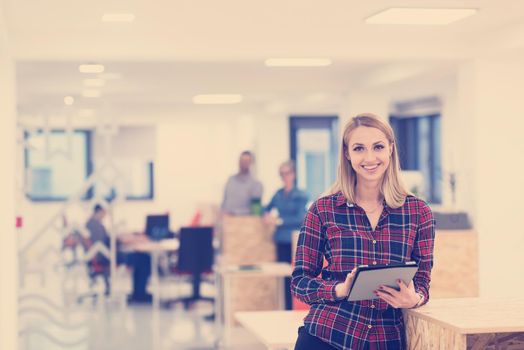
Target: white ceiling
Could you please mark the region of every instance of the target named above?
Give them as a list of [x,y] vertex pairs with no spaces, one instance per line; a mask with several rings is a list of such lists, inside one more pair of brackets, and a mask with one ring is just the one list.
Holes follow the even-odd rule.
[[[271,0],[257,1],[235,0],[159,0],[153,1],[123,0],[5,0],[7,5],[8,22],[16,56],[25,60],[83,60],[90,59],[147,61],[152,60],[214,60],[262,59],[268,56],[330,56],[335,58],[370,59],[467,56],[488,33],[524,21],[524,0],[395,0],[358,1],[354,0],[331,0],[327,3],[311,0]],[[364,18],[391,6],[456,7],[472,7],[481,9],[478,14],[447,26],[439,27],[365,25]],[[100,18],[105,12],[133,12],[136,16],[134,23],[101,23]]]
[[[395,79],[420,74],[435,69],[452,68],[461,60],[497,54],[524,57],[524,0],[425,0],[398,1],[384,0],[365,1],[333,0],[324,3],[308,0],[273,0],[257,1],[235,0],[168,0],[146,1],[99,0],[84,2],[77,0],[4,0],[13,53],[17,61],[19,108],[25,112],[63,108],[63,97],[70,94],[78,98],[74,106],[99,108],[110,105],[115,110],[172,108],[177,105],[189,103],[192,95],[199,93],[242,93],[248,103],[264,103],[288,96],[299,95],[313,100],[323,95],[336,96],[360,87],[388,82],[383,73],[387,69],[401,71]],[[479,14],[447,26],[399,26],[365,25],[364,18],[390,6],[459,7],[479,8]],[[104,63],[107,73],[120,73],[121,79],[108,81],[102,92],[102,98],[94,101],[80,98],[83,75],[77,71],[78,64],[90,61]],[[304,57],[332,57],[333,65],[326,68],[302,69],[269,69],[262,64],[269,57]],[[133,12],[136,16],[134,23],[101,23],[100,18],[105,12]]]

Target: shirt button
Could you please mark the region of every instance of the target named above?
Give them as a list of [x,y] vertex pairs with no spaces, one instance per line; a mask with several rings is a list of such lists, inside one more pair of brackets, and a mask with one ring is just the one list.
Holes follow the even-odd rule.
[[373,240],[372,243],[375,244],[378,242],[375,240]]
[[371,329],[372,327],[372,325],[368,325],[368,328]]
[[371,308],[374,309],[375,307],[374,303],[373,305],[372,303]]
[[377,265],[377,262],[375,261],[372,262],[373,265]]

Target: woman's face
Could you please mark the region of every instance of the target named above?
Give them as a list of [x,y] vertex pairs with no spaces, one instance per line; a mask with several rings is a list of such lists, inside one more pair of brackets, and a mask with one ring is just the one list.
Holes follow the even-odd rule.
[[390,163],[390,157],[392,153],[392,147],[383,132],[376,128],[371,127],[359,126],[350,133],[346,157],[350,160],[352,167],[357,175],[357,181],[369,181],[373,182],[381,180]]
[[295,177],[295,173],[291,167],[285,165],[280,167],[279,172],[281,178],[285,186],[290,186],[291,188],[294,183]]

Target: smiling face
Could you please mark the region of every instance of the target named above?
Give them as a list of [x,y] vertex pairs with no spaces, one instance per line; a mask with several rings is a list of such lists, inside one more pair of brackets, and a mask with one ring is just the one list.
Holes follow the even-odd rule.
[[390,159],[393,149],[391,144],[384,133],[380,130],[376,128],[363,126],[359,126],[350,133],[347,145],[347,152],[346,157],[350,162],[353,169],[356,173],[358,182],[375,182],[381,180],[387,169],[390,163]]

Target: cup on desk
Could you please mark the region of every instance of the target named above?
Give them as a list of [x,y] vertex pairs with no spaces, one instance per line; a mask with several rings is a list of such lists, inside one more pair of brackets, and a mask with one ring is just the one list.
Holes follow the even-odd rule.
[[252,197],[250,206],[251,210],[251,214],[257,216],[261,216],[262,214],[262,209],[261,198],[253,198]]

